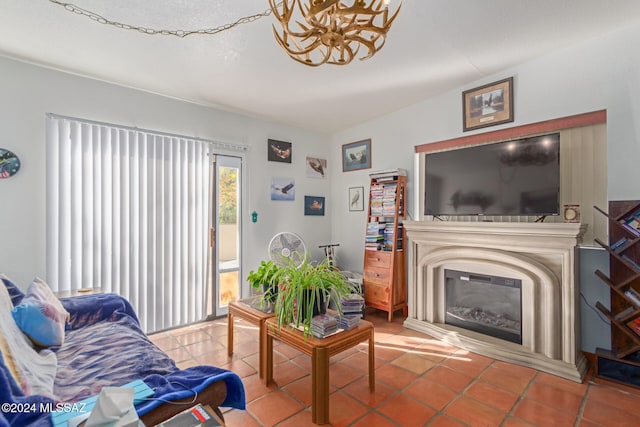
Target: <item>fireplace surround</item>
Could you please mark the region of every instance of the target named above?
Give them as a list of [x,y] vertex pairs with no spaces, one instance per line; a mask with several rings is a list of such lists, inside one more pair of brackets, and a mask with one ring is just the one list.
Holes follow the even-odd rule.
[[[580,350],[579,282],[577,275],[577,247],[586,228],[585,224],[567,223],[520,223],[421,221],[404,221],[408,244],[408,316],[404,324],[408,328],[419,331],[470,351],[497,359],[530,367],[579,382],[583,380],[587,367],[586,359]],[[521,316],[521,344],[494,337],[446,323],[445,270],[469,271],[479,275],[506,277],[520,281],[522,305]]]

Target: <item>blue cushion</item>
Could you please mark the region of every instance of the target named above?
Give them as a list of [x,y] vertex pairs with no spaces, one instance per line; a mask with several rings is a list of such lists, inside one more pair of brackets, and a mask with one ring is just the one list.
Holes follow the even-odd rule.
[[24,297],[24,293],[4,274],[0,273],[0,281],[2,281],[6,288],[11,298],[14,307],[20,303]]
[[62,305],[45,282],[36,277],[29,287],[26,295],[20,304],[14,307],[12,314],[16,323],[23,333],[29,337],[33,343],[41,347],[61,346],[64,341],[65,331],[65,325],[69,315]]

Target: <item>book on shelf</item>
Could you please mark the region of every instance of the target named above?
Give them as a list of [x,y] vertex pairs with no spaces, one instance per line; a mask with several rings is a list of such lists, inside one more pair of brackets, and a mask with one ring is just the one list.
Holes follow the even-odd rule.
[[158,427],[203,427],[224,426],[224,423],[213,410],[209,405],[202,405],[200,403],[179,413],[170,419],[159,424]]
[[634,288],[630,288],[625,291],[624,290],[624,295],[630,300],[638,307],[640,307],[640,294],[633,289]]
[[623,254],[622,256],[621,254],[621,258],[638,271],[640,271],[640,265],[628,256]]
[[370,178],[375,178],[379,180],[382,178],[388,178],[393,179],[393,177],[402,176],[407,176],[407,170],[402,168],[393,168],[377,171],[372,172],[369,174]]
[[633,331],[637,334],[640,335],[640,318],[636,318],[626,323],[627,326]]
[[611,245],[610,248],[613,251],[615,251],[625,244],[628,240],[626,237],[623,237],[616,242]]
[[632,214],[625,217],[619,220],[620,224],[621,224],[627,229],[634,234],[640,236],[640,210]]
[[636,310],[634,307],[627,307],[627,308],[621,311],[617,314],[614,317],[615,320],[619,321],[621,320],[632,313]]

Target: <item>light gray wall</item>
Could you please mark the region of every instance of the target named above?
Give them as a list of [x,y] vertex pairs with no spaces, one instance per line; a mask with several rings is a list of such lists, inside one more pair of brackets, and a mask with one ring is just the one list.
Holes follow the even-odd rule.
[[[348,212],[347,199],[348,187],[368,185],[370,171],[398,167],[408,169],[408,209],[417,220],[415,191],[419,177],[415,177],[414,146],[489,131],[600,110],[607,109],[608,171],[608,200],[639,199],[640,169],[637,165],[640,154],[640,56],[634,53],[640,41],[640,26],[634,26],[587,41],[579,45],[553,53],[440,95],[372,121],[364,123],[333,135],[332,163],[339,164],[342,144],[368,138],[372,138],[372,169],[343,173],[338,167],[332,170],[331,191],[336,201],[331,210],[333,240],[341,244],[341,266],[356,271],[362,271],[366,212]],[[471,132],[462,132],[462,91],[501,79],[514,75],[514,94],[515,122]]]
[[[326,143],[328,136],[160,96],[56,71],[0,57],[0,146],[16,153],[22,161],[22,168],[13,178],[0,180],[0,223],[2,227],[2,244],[0,248],[0,270],[25,288],[35,275],[46,279],[45,262],[45,224],[46,214],[45,191],[45,114],[50,113],[213,140],[220,140],[248,145],[251,149],[247,156],[247,203],[243,210],[245,255],[243,277],[263,259],[267,257],[267,246],[272,236],[279,231],[293,231],[302,235],[315,258],[323,256],[317,246],[326,242],[331,234],[330,216],[303,216],[304,195],[329,196],[330,188],[328,179],[305,178],[305,156],[312,155],[328,158],[330,148]],[[297,186],[294,202],[271,201],[269,188],[271,176],[293,177]],[[271,162],[267,160],[267,138],[293,142],[292,164]],[[258,212],[258,223],[252,223],[250,213],[254,210]],[[327,205],[331,207],[331,197],[327,197]]]

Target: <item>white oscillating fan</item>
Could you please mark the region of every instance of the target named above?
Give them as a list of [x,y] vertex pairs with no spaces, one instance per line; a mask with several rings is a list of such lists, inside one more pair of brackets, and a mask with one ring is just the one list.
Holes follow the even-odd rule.
[[288,259],[293,261],[296,266],[299,266],[302,262],[306,253],[306,245],[300,236],[292,232],[280,232],[273,237],[268,245],[269,257],[272,261],[278,265],[282,265]]

